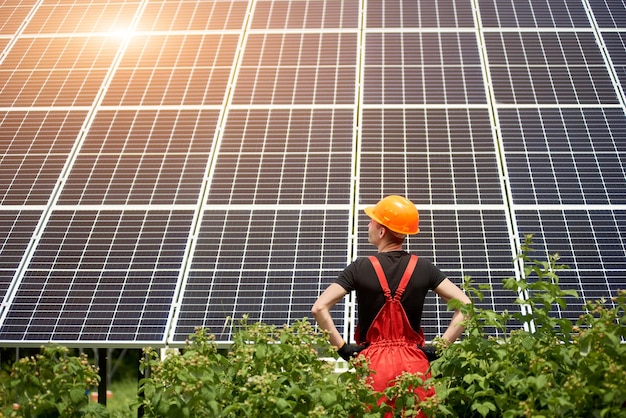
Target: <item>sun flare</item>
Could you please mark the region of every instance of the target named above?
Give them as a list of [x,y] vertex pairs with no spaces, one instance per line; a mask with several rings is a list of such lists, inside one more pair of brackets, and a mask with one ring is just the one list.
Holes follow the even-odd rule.
[[110,37],[126,40],[131,39],[134,34],[134,30],[130,28],[116,27],[112,27],[108,32]]

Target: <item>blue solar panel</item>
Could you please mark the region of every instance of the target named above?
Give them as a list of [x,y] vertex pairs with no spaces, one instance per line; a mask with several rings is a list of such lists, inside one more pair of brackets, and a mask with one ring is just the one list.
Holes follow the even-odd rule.
[[619,103],[618,95],[593,33],[585,32],[548,33],[504,32],[491,32],[484,35],[490,62],[496,102],[504,104],[529,105],[535,104],[546,105],[610,105]]
[[504,148],[514,204],[526,204],[603,205],[607,204],[622,205],[626,203],[625,180],[625,146],[614,134],[626,128],[622,109],[545,109],[539,110],[521,109],[500,111],[500,124],[502,128]]
[[[422,216],[422,233],[409,239],[408,248],[432,260],[458,284],[465,275],[492,287],[480,305],[498,310],[513,309],[515,296],[503,290],[501,279],[524,274],[512,263],[524,234],[534,234],[539,259],[557,251],[569,267],[560,283],[583,296],[555,314],[575,320],[585,300],[611,296],[624,285],[626,189],[625,5],[621,2],[574,2],[563,0],[406,1],[188,0],[85,2],[6,2],[0,5],[0,256],[0,344],[33,346],[49,340],[76,345],[181,345],[197,326],[206,326],[225,344],[242,316],[278,325],[306,317],[317,296],[351,260],[375,251],[366,241],[363,208],[388,194],[403,194],[415,201]],[[450,314],[436,298],[429,296],[423,318],[427,340],[443,332]],[[332,313],[345,339],[351,336],[357,306],[348,297]]]
[[191,225],[192,214],[167,211],[55,211],[51,216],[12,298],[10,308],[4,317],[0,332],[2,339],[24,343],[54,341],[64,342],[151,343],[161,343],[168,323],[183,262],[184,250]]
[[537,251],[553,254],[558,253],[560,258],[558,262],[570,266],[567,270],[559,272],[559,285],[566,289],[576,290],[581,298],[578,299],[569,298],[567,307],[559,315],[576,321],[583,309],[585,301],[593,301],[607,298],[607,295],[615,295],[617,290],[626,288],[626,278],[623,274],[624,252],[626,245],[625,211],[605,209],[544,209],[540,207],[536,210],[522,209],[515,212],[520,233],[533,233]]
[[[207,210],[203,215],[203,219],[185,287],[173,337],[174,341],[182,342],[199,326],[208,328],[220,341],[228,341],[238,320],[246,316],[251,321],[262,321],[277,324],[285,324],[310,315],[311,303],[332,280],[348,259],[349,216],[347,210],[315,210],[225,209],[221,210]],[[340,306],[334,314],[338,327],[344,330],[345,324]]]

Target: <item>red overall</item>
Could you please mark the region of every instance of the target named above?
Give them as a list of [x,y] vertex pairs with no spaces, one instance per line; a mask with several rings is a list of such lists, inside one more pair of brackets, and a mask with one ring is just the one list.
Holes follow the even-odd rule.
[[[413,272],[418,260],[417,255],[412,255],[393,298],[390,291],[387,280],[378,259],[374,256],[369,257],[373,265],[384,293],[386,301],[367,331],[366,340],[370,345],[360,353],[364,355],[369,359],[369,366],[374,372],[371,376],[371,380],[374,390],[381,392],[394,384],[393,380],[403,372],[420,373],[424,375],[424,380],[430,377],[430,373],[427,374],[429,363],[425,354],[417,346],[423,346],[424,340],[422,329],[418,334],[411,326],[400,300]],[[421,400],[434,395],[434,389],[426,389],[418,386],[415,391]],[[381,403],[390,401],[381,398]]]

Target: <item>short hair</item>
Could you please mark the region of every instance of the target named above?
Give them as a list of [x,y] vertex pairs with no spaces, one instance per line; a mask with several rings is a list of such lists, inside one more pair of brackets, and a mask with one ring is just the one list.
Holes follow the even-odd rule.
[[383,226],[390,236],[392,241],[396,244],[401,244],[405,241],[406,235],[393,231],[387,227],[383,225],[380,226]]

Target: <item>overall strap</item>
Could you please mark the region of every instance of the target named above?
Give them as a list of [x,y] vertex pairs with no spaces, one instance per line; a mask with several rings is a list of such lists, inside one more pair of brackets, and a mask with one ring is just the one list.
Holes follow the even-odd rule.
[[401,297],[413,273],[415,268],[418,261],[418,256],[413,254],[412,254],[408,264],[402,277],[399,285],[397,289],[394,297],[400,300]]
[[[412,275],[418,260],[417,255],[412,254],[408,264],[404,272],[394,298],[400,299]],[[391,294],[387,280],[381,265],[376,256],[370,256],[368,257],[372,264],[376,273],[386,298],[391,300]]]

